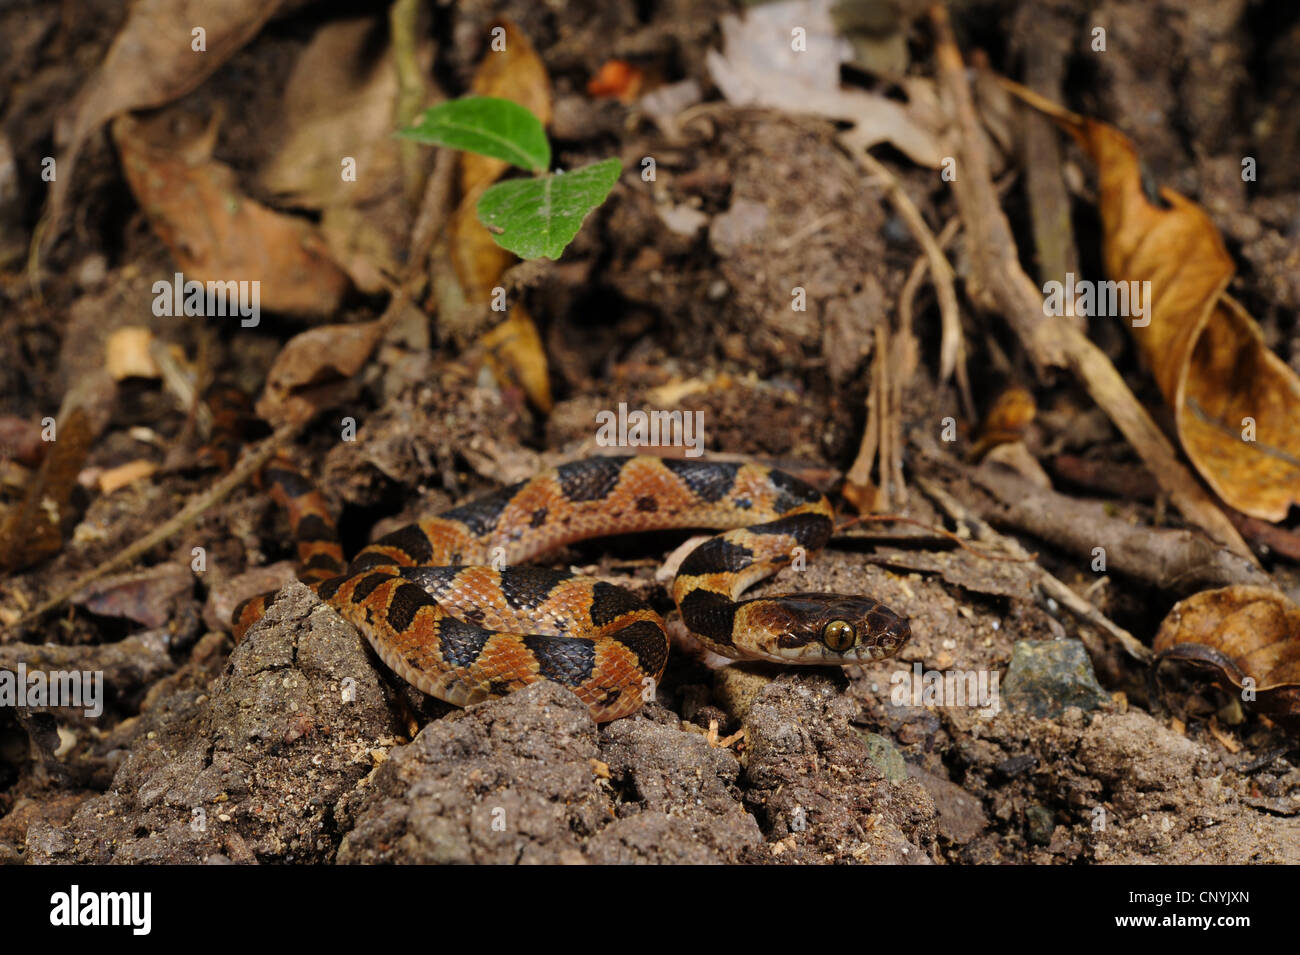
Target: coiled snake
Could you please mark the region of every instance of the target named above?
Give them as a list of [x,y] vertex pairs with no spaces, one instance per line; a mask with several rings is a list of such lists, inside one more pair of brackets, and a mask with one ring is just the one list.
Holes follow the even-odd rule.
[[[382,537],[345,565],[334,525],[320,494],[292,466],[268,466],[263,479],[288,514],[298,543],[300,577],[361,632],[387,666],[421,691],[461,706],[509,693],[539,679],[550,679],[572,688],[599,722],[629,715],[651,698],[667,662],[670,639],[657,612],[622,588],[574,573],[516,565],[570,542],[631,532],[676,528],[731,528],[694,549],[680,565],[671,592],[687,630],[707,649],[733,660],[763,659],[792,664],[842,665],[888,657],[910,638],[909,622],[870,597],[807,593],[737,599],[748,586],[823,548],[833,531],[833,509],[823,494],[789,475],[763,465],[637,457],[599,457],[566,464]],[[240,640],[270,602],[266,595],[245,602],[235,612],[235,636]]]

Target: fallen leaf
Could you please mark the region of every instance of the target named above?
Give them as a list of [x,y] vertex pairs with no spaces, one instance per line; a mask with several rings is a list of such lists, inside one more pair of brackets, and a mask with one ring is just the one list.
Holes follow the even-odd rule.
[[[283,93],[284,142],[258,175],[263,189],[292,206],[319,210],[335,204],[354,204],[371,201],[387,193],[399,171],[398,144],[392,135],[398,84],[391,46],[376,37],[387,30],[386,24],[370,16],[327,23],[319,28],[294,65]],[[344,177],[343,158],[355,161],[355,179]]]
[[[399,93],[398,74],[385,18],[365,17],[324,23],[316,32],[294,65],[283,94],[285,128],[281,144],[258,176],[262,190],[276,197],[277,204],[321,212],[319,230],[332,256],[362,292],[375,293],[391,289],[392,277],[401,273],[414,209],[405,196],[399,142],[393,137]],[[427,84],[421,104],[427,101],[429,68],[433,58],[432,37],[425,37],[415,53],[416,74]]]
[[478,305],[487,305],[504,271],[514,259],[513,255],[494,240],[491,234],[478,218],[477,206],[483,192],[487,187],[486,183],[465,196],[453,214],[448,225],[448,253],[465,301]]
[[981,426],[978,438],[968,453],[968,460],[978,461],[994,447],[1001,444],[1021,441],[1036,414],[1036,405],[1032,394],[1022,387],[1014,386],[1003,391],[988,412]]
[[[80,149],[89,136],[107,121],[128,111],[160,107],[195,89],[259,32],[281,5],[277,0],[139,0],[131,5],[125,21],[101,63],[87,79],[56,129],[62,150],[57,160],[58,175],[51,190],[49,216],[57,227]],[[202,29],[202,51],[197,51],[195,30]]]
[[512,384],[520,388],[536,408],[548,414],[552,407],[547,357],[535,325],[530,315],[522,305],[515,305],[510,311],[507,320],[483,336],[481,343],[486,349],[486,362],[497,381],[503,385]]
[[1188,662],[1215,670],[1220,681],[1241,691],[1249,687],[1254,691],[1256,709],[1300,730],[1300,608],[1283,594],[1268,588],[1239,585],[1200,592],[1176,604],[1162,623],[1153,644],[1158,662],[1168,659]]
[[174,617],[177,598],[192,593],[195,575],[183,563],[167,562],[139,571],[103,579],[92,584],[70,599],[92,612],[105,616],[129,619],[151,628],[161,627]]
[[335,310],[349,286],[348,278],[331,258],[322,239],[309,221],[268,209],[240,192],[233,169],[210,159],[192,143],[161,143],[152,136],[157,130],[129,117],[121,117],[112,124],[127,181],[155,231],[167,246],[186,281],[210,282],[257,281],[260,307],[272,311],[303,315],[326,315]]
[[277,356],[268,374],[264,390],[256,405],[257,416],[274,426],[304,423],[337,398],[341,387],[365,365],[387,326],[383,318],[366,323],[322,326],[301,333],[288,341]]
[[[471,93],[476,96],[501,98],[516,103],[529,111],[546,127],[550,125],[553,109],[550,79],[544,64],[525,35],[511,21],[500,19],[493,22],[489,30],[499,27],[504,30],[503,39],[506,49],[499,51],[489,50],[479,65],[471,85]],[[474,191],[477,187],[495,182],[508,167],[507,163],[499,159],[465,152],[461,157],[461,192],[463,196]]]
[[35,478],[27,487],[22,502],[8,510],[0,530],[0,570],[9,571],[32,565],[59,551],[62,545],[62,527],[72,493],[77,484],[77,478],[95,433],[88,414],[78,405],[63,416],[56,426],[55,440],[51,442]]
[[1300,502],[1300,379],[1266,344],[1255,320],[1225,292],[1236,268],[1207,212],[1170,188],[1160,188],[1161,207],[1144,190],[1142,169],[1133,143],[1113,126],[1068,112],[1007,82],[1008,87],[1066,128],[1097,163],[1105,265],[1111,281],[1150,283],[1145,315],[1126,322],[1164,397],[1174,411],[1177,434],[1188,457],[1214,491],[1232,507],[1250,516],[1276,522],[1285,518],[1292,503]]
[[[743,20],[730,14],[722,17],[723,51],[709,50],[706,57],[709,73],[729,103],[738,106],[762,106],[798,114],[813,114],[856,124],[850,139],[855,149],[887,141],[920,165],[938,169],[946,155],[939,139],[936,114],[876,94],[840,86],[840,64],[854,60],[853,44],[837,34],[830,12],[835,0],[788,0],[748,8]],[[803,29],[806,50],[795,50],[792,44],[792,29]]]

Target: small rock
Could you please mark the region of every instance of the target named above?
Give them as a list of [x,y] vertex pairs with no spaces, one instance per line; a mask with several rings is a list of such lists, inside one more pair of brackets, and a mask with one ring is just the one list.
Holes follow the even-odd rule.
[[1044,806],[1032,806],[1025,811],[1026,829],[1026,837],[1033,844],[1045,846],[1049,844],[1055,827],[1054,814]]
[[719,255],[728,256],[740,248],[756,240],[767,224],[769,216],[767,207],[762,203],[738,197],[726,212],[714,218],[709,231],[710,244]]
[[1010,709],[1040,718],[1059,718],[1068,707],[1074,706],[1084,711],[1101,709],[1110,702],[1110,698],[1097,682],[1090,660],[1082,643],[1076,640],[1062,641],[1020,641],[1015,644],[1011,661],[1003,685],[1003,693]]
[[907,777],[907,767],[903,757],[890,740],[880,734],[858,731],[866,744],[869,758],[884,774],[885,778],[892,783],[900,782]]

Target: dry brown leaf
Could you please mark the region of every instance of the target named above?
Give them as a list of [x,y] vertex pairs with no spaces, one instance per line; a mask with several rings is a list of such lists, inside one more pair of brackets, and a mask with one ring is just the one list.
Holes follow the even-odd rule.
[[368,323],[344,325],[329,325],[311,329],[292,338],[281,350],[268,374],[264,391],[256,406],[257,415],[275,427],[285,424],[301,424],[311,419],[317,412],[337,398],[339,389],[364,366],[387,326],[383,318]]
[[1240,690],[1253,684],[1257,709],[1295,727],[1300,727],[1300,607],[1276,590],[1240,585],[1201,592],[1176,604],[1162,623],[1153,645],[1159,660],[1169,659],[1185,661],[1216,670],[1221,680]]
[[1292,503],[1300,502],[1300,378],[1266,346],[1256,321],[1224,292],[1236,269],[1213,222],[1200,206],[1167,187],[1159,191],[1166,208],[1152,202],[1143,188],[1142,171],[1134,144],[1113,126],[1068,112],[1009,84],[1012,89],[1068,129],[1097,164],[1106,271],[1112,281],[1150,282],[1146,316],[1130,329],[1166,401],[1174,408],[1177,432],[1185,452],[1211,488],[1232,507],[1250,516],[1276,522],[1285,518]]
[[522,389],[534,406],[545,413],[549,413],[552,407],[547,358],[539,334],[531,317],[522,305],[515,305],[510,311],[507,320],[483,336],[481,343],[486,349],[485,359],[496,380],[503,385],[512,384]]
[[[381,18],[365,17],[327,23],[320,27],[296,62],[284,91],[285,130],[283,143],[258,176],[262,187],[293,207],[322,211],[319,230],[336,260],[361,290],[372,294],[390,289],[392,276],[400,274],[413,211],[404,194],[398,142],[391,134],[398,124],[395,111],[400,89],[392,45],[383,38],[388,26]],[[432,37],[425,37],[415,56],[416,73],[426,84],[433,56]]]
[[[523,33],[509,21],[503,19],[495,21],[490,29],[501,27],[504,31],[505,50],[499,51],[489,50],[477,70],[471,86],[473,95],[504,98],[525,107],[537,117],[544,127],[549,127],[552,116],[552,97],[549,76],[541,59]],[[504,161],[471,153],[461,153],[461,193],[466,196],[477,188],[494,182],[510,165]]]
[[0,529],[0,572],[29,566],[59,551],[62,545],[62,524],[67,515],[67,506],[88,450],[95,435],[89,416],[79,405],[66,414],[56,427],[55,440],[51,442],[34,480],[27,486],[22,502],[9,510]]
[[1284,520],[1291,504],[1300,500],[1300,380],[1265,344],[1257,323],[1235,302],[1222,293],[1236,269],[1214,224],[1199,206],[1166,187],[1160,193],[1171,209],[1151,205],[1141,188],[1141,174],[1133,144],[1113,127],[1090,121],[1082,135],[1101,172],[1101,207],[1108,273],[1117,278],[1151,282],[1150,325],[1131,329],[1164,395],[1175,410],[1178,433],[1187,454],[1213,489],[1231,506],[1251,516],[1272,521]]
[[[210,159],[195,142],[162,144],[153,135],[160,124],[147,124],[122,116],[112,126],[128,183],[152,225],[167,246],[186,281],[259,281],[260,308],[302,315],[325,315],[335,310],[349,286],[348,278],[331,258],[320,236],[309,222],[268,209],[242,194],[232,169]],[[199,139],[210,143],[210,133]]]
[[[504,161],[469,153],[461,153],[461,190],[463,199],[449,223],[449,254],[465,302],[476,305],[487,304],[514,255],[498,246],[477,217],[477,202],[483,191],[509,167]],[[481,337],[485,363],[501,386],[518,386],[537,409],[548,413],[552,406],[547,357],[533,320],[521,304],[513,305],[505,321]],[[510,21],[496,20],[491,26],[504,28],[505,51],[489,51],[480,64],[472,84],[473,94],[509,99],[529,109],[547,127],[553,113],[550,81],[544,65],[524,35]]]
[[[387,27],[383,21],[365,17],[323,24],[300,55],[286,84],[283,97],[285,130],[283,143],[258,176],[263,188],[294,207],[321,209],[334,204],[368,202],[388,192],[400,169],[393,111],[399,87],[391,45],[375,42]],[[343,158],[356,161],[356,181],[343,178]]]
[[448,226],[448,249],[454,271],[466,302],[477,305],[485,305],[489,303],[502,275],[514,258],[513,254],[496,243],[489,231],[478,219],[476,210],[479,198],[490,183],[485,183],[465,196],[452,216]]
[[[275,0],[136,0],[100,66],[88,78],[56,130],[62,151],[57,160],[58,175],[51,190],[49,217],[57,227],[79,152],[86,139],[108,120],[128,111],[162,106],[193,90],[258,33],[281,4]],[[195,51],[194,29],[202,27],[204,51]]]
[[1027,390],[1017,385],[1003,390],[985,417],[977,440],[968,453],[968,460],[979,460],[993,447],[1002,444],[1021,441],[1036,414],[1036,406],[1033,395]]
[[184,563],[166,562],[150,568],[100,580],[73,597],[72,601],[99,615],[130,619],[151,628],[163,626],[175,615],[177,598],[192,593],[195,576]]

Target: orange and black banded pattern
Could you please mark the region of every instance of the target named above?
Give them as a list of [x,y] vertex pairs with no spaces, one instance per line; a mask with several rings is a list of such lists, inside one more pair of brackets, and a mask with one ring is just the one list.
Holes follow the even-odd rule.
[[[603,457],[576,461],[386,535],[364,549],[345,567],[334,526],[319,492],[283,459],[266,468],[264,480],[288,513],[298,544],[303,580],[359,629],[388,667],[421,690],[459,706],[506,694],[543,678],[571,687],[601,722],[628,715],[651,697],[666,665],[669,641],[660,615],[629,592],[599,580],[520,564],[568,543],[595,537],[674,528],[730,528],[694,550],[682,563],[671,591],[687,628],[709,650],[732,659],[763,659],[796,664],[843,665],[881,658],[896,652],[910,637],[909,623],[870,597],[802,593],[739,600],[746,587],[820,551],[832,534],[833,510],[823,494],[785,473],[761,465],[642,457]],[[235,637],[240,640],[265,609],[267,597],[247,601],[235,612]]]

